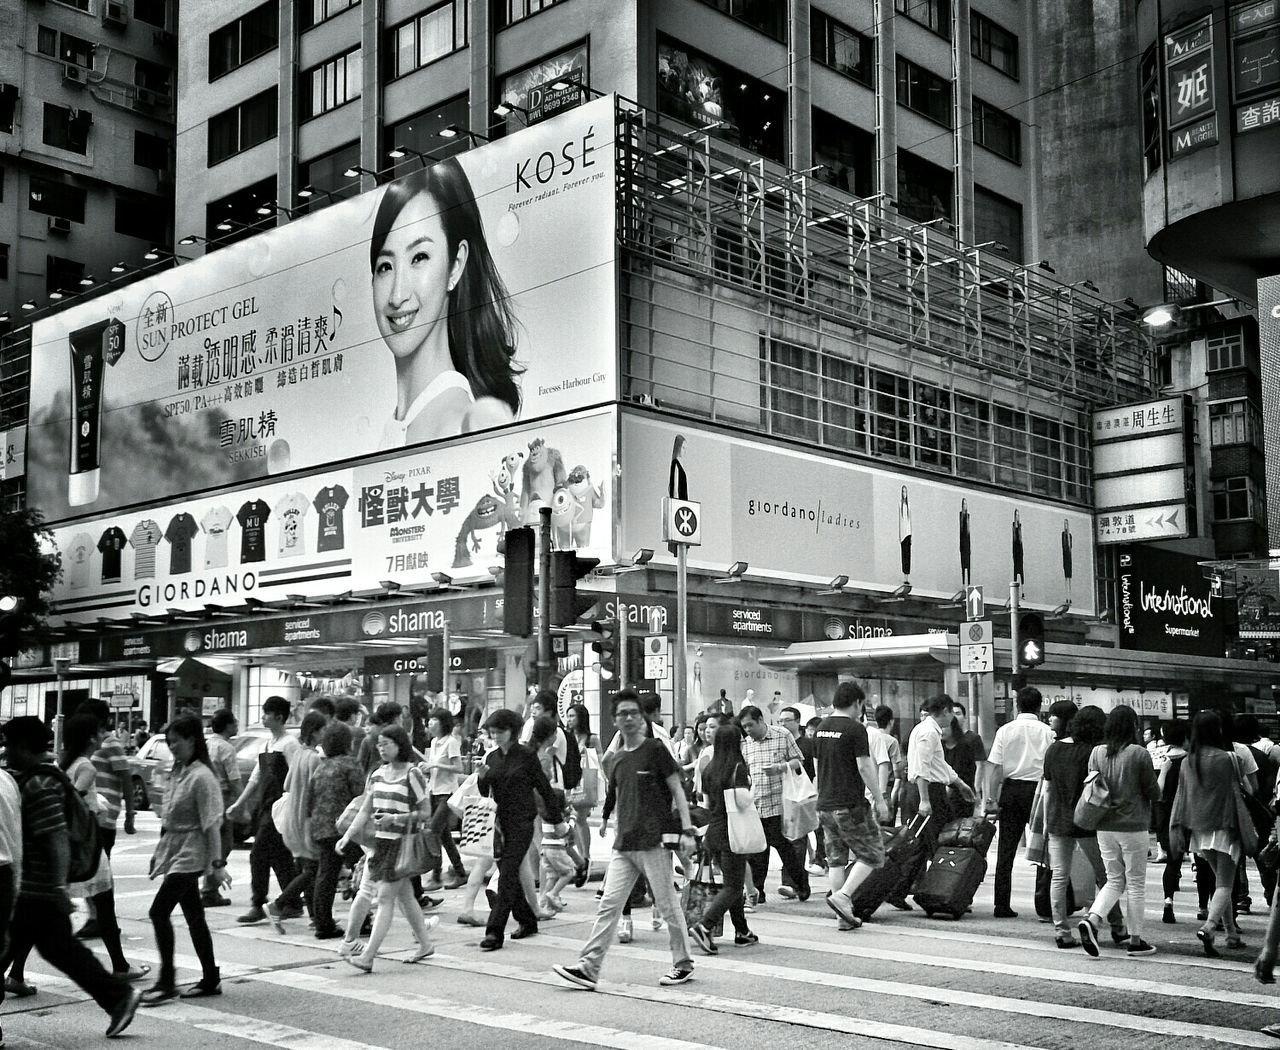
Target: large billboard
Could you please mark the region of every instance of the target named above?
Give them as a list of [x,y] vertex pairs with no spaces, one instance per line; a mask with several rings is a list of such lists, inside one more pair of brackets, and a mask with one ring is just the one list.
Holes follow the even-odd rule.
[[1092,516],[1080,510],[900,473],[628,414],[621,427],[624,462],[620,550],[655,549],[655,561],[669,560],[662,538],[662,503],[675,436],[685,436],[682,457],[690,498],[702,502],[701,546],[690,548],[689,565],[720,574],[734,561],[747,561],[749,573],[823,585],[839,574],[849,576],[849,587],[889,592],[909,582],[912,595],[948,599],[965,584],[984,585],[988,602],[1002,603],[1013,580],[1020,580],[1023,605],[1050,610],[1070,600],[1072,611],[1086,616],[1095,612]]
[[1224,600],[1213,595],[1211,581],[1203,576],[1196,556],[1163,550],[1142,544],[1119,548],[1117,567],[1117,621],[1121,649],[1222,657],[1225,649]]
[[28,463],[29,502],[54,520],[164,499],[600,404],[616,398],[613,102],[606,97],[540,124],[58,314],[34,325]]
[[611,561],[617,418],[609,408],[438,445],[352,467],[335,468],[279,481],[265,481],[124,514],[77,521],[53,529],[62,558],[63,576],[52,595],[56,616],[70,620],[121,619],[132,613],[163,614],[169,609],[202,610],[207,605],[238,607],[250,599],[267,602],[293,595],[312,597],[379,588],[388,580],[403,590],[436,584],[436,572],[459,584],[493,581],[489,568],[503,565],[503,538],[508,527],[538,523],[540,507],[550,506],[557,547],[574,547],[605,562]]

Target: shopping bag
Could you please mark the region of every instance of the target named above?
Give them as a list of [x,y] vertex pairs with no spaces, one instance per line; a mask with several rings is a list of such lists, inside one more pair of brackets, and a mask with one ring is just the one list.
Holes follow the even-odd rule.
[[479,797],[478,780],[478,772],[472,772],[449,797],[446,805],[460,818],[464,814],[466,799],[473,797]]
[[[686,882],[681,894],[681,901],[687,925],[691,926],[701,923],[706,910],[721,888],[721,883],[717,878],[705,851],[700,851],[697,868],[693,877]],[[723,935],[723,914],[714,924],[706,927],[710,934],[717,937]]]
[[1076,804],[1073,815],[1073,823],[1084,831],[1096,831],[1105,816],[1112,812],[1116,807],[1108,782],[1099,770],[1090,770],[1086,776],[1081,794]]
[[408,831],[402,836],[393,872],[393,879],[398,880],[421,875],[440,866],[442,858],[441,842],[437,834],[430,827],[424,826]]
[[755,807],[750,790],[742,788],[724,790],[725,807],[728,820],[728,833],[731,853],[742,856],[747,856],[763,852],[767,846],[763,824]]
[[367,822],[363,822],[359,827],[352,827],[362,808],[365,798],[363,794],[352,799],[344,809],[335,822],[335,827],[340,836],[345,834],[350,842],[362,847],[371,848],[374,844],[374,835]]
[[494,858],[495,852],[496,803],[488,797],[477,795],[466,798],[458,846],[462,854],[477,858]]
[[782,830],[784,838],[793,842],[805,838],[818,827],[817,803],[818,793],[812,781],[803,770],[798,772],[787,766],[784,775],[782,789]]

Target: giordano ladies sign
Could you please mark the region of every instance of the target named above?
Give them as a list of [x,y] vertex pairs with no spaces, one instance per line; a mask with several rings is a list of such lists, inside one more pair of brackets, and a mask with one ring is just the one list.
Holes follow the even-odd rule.
[[614,170],[612,99],[601,99],[538,125],[56,315],[34,325],[27,498],[51,520],[143,503],[574,410],[615,399]]

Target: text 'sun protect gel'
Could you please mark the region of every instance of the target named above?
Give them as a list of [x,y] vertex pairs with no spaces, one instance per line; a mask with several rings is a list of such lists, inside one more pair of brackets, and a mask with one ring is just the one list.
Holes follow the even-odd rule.
[[72,410],[70,420],[68,502],[71,506],[81,506],[95,502],[99,496],[100,480],[101,425],[104,364],[109,341],[118,347],[123,345],[123,326],[118,320],[102,320],[70,334],[71,390]]

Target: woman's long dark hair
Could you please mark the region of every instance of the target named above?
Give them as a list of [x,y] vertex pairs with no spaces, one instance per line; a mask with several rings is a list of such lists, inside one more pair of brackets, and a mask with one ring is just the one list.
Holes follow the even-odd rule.
[[99,731],[100,725],[96,716],[85,713],[78,713],[68,718],[63,729],[63,749],[59,761],[59,767],[65,771],[80,757],[88,757],[89,746]]
[[1224,731],[1221,717],[1217,711],[1210,709],[1203,709],[1196,714],[1192,722],[1189,750],[1195,768],[1197,780],[1201,777],[1202,752],[1208,748],[1216,748],[1222,750],[1230,750]]
[[574,732],[576,736],[589,738],[591,734],[591,724],[589,711],[582,703],[571,704],[568,710],[575,712],[575,725]]
[[185,714],[175,717],[165,728],[166,739],[170,732],[195,742],[191,762],[201,761],[208,767],[210,763],[207,743],[203,730],[203,721],[200,716],[193,714]]
[[397,218],[408,202],[420,193],[427,193],[436,204],[445,234],[450,261],[455,259],[461,242],[468,244],[468,256],[460,278],[449,295],[448,334],[453,368],[467,378],[475,397],[490,396],[506,403],[516,415],[520,407],[520,391],[515,381],[516,322],[510,306],[509,295],[488,248],[480,215],[468,178],[456,158],[450,157],[428,168],[421,169],[389,185],[378,207],[370,238],[370,269],[375,272],[377,259]]
[[1106,722],[1104,737],[1108,757],[1113,757],[1131,744],[1137,744],[1139,737],[1139,723],[1136,713],[1128,706],[1118,705],[1109,712]]
[[1102,710],[1095,705],[1089,705],[1079,709],[1069,723],[1068,732],[1076,744],[1092,748],[1103,742],[1105,734],[1106,717]]
[[735,775],[737,766],[744,763],[741,751],[743,736],[742,729],[735,723],[724,723],[717,728],[713,737],[713,756],[703,776],[704,793],[708,784],[714,785],[714,790],[721,790],[735,786]]

